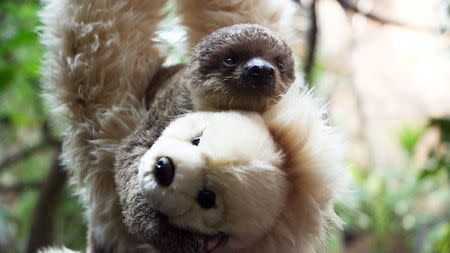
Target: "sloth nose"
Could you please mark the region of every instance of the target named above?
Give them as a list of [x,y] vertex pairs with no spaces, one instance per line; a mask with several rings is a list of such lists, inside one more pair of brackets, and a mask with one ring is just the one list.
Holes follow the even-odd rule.
[[197,201],[201,208],[205,209],[209,209],[214,207],[215,206],[216,198],[215,193],[205,188],[198,193],[197,197]]
[[251,59],[246,63],[244,67],[244,71],[245,75],[253,79],[255,79],[269,81],[273,80],[275,71],[274,68],[270,62],[261,58],[256,57]]
[[175,168],[170,158],[168,157],[161,157],[158,161],[153,170],[154,176],[157,183],[162,186],[168,186],[172,183],[175,173]]

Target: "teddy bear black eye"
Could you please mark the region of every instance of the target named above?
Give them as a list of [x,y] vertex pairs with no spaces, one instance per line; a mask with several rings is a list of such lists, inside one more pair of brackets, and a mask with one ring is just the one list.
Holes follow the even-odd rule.
[[278,61],[277,63],[278,69],[279,67],[280,72],[285,72],[286,70],[284,63],[282,61]]
[[193,144],[191,145],[198,146],[200,141],[200,137],[196,137],[194,138],[193,138],[191,142]]
[[229,67],[233,67],[237,65],[237,61],[235,57],[233,56],[229,56],[225,58],[223,62],[224,66]]

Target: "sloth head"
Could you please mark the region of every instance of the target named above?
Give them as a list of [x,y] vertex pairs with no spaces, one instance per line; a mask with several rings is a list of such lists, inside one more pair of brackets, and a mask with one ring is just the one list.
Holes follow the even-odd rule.
[[240,24],[219,29],[203,39],[195,48],[188,70],[189,82],[193,92],[195,105],[199,109],[213,110],[228,109],[240,109],[256,111],[263,111],[281,95],[285,93],[295,79],[294,68],[294,61],[290,47],[282,40],[269,30],[258,25]]
[[282,157],[261,117],[255,114],[240,114],[235,112],[211,113],[194,113],[179,119],[172,123],[155,143],[141,158],[138,172],[142,193],[153,205],[156,209],[167,216],[170,222],[178,227],[196,231],[211,236],[207,244],[207,252],[220,252],[235,251],[249,246],[262,237],[273,225],[284,205],[288,190],[287,174],[280,169],[282,162]]

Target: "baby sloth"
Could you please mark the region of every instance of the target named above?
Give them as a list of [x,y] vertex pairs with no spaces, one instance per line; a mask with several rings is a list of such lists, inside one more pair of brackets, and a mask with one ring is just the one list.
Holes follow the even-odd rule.
[[[187,97],[190,103],[198,110],[227,110],[231,109],[248,110],[262,112],[277,100],[279,96],[285,93],[295,79],[294,68],[294,59],[290,47],[274,33],[262,26],[250,24],[239,24],[220,29],[205,37],[195,48],[189,63],[185,66],[176,66],[161,70],[150,84],[147,93],[147,101],[152,101],[159,87],[165,87],[169,89],[178,89],[172,96]],[[168,83],[174,82],[178,85],[165,85],[166,79]],[[180,76],[178,78],[169,74],[171,71]],[[167,94],[167,90],[163,88],[162,92]]]

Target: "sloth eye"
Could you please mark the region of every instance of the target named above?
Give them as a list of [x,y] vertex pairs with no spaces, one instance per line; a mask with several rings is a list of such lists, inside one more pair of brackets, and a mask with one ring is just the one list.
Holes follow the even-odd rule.
[[237,62],[235,57],[231,56],[230,56],[226,58],[225,58],[223,62],[223,64],[227,67],[233,67],[237,65]]
[[197,146],[198,146],[200,141],[200,137],[196,137],[191,140],[192,145]]
[[285,72],[286,70],[284,63],[280,61],[278,61],[277,64],[278,67],[281,72]]

